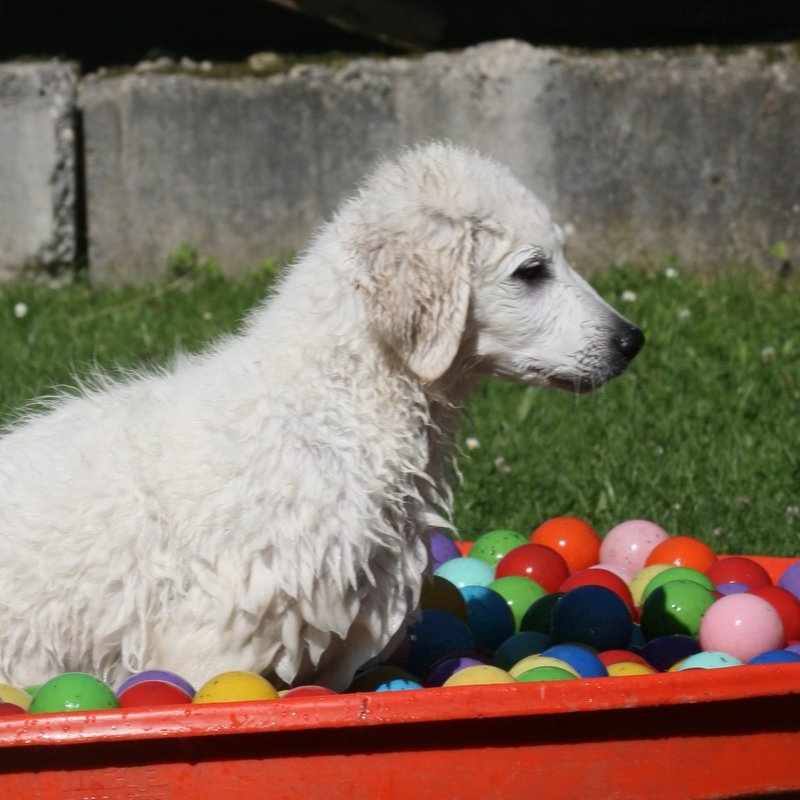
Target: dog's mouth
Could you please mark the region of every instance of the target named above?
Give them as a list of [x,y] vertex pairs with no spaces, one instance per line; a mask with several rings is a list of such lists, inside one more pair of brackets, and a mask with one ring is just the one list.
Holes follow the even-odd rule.
[[590,392],[623,373],[644,345],[645,337],[641,330],[632,324],[625,322],[611,336],[601,354],[594,354],[577,359],[582,368],[580,373],[564,373],[554,372],[546,376],[543,385],[577,394],[582,394]]

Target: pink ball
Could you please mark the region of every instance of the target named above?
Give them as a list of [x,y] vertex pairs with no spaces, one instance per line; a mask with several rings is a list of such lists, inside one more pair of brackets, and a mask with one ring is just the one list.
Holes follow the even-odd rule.
[[703,650],[724,652],[745,662],[765,651],[782,648],[784,644],[784,633],[781,618],[773,606],[761,597],[746,593],[738,593],[725,596],[715,601],[707,610],[701,621],[699,633],[699,641]]
[[660,543],[669,539],[669,535],[664,529],[652,522],[645,520],[630,520],[619,524],[610,530],[603,539],[600,547],[599,561],[618,565],[628,570],[631,574],[635,574],[645,566],[645,560],[652,550]]

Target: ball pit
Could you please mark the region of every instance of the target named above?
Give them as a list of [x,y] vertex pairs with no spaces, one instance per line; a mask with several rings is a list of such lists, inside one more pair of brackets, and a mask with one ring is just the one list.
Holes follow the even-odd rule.
[[[5,778],[18,775],[16,796],[31,794],[33,781],[67,782],[79,773],[61,754],[115,741],[148,743],[125,769],[138,770],[159,737],[158,769],[165,775],[175,766],[176,788],[196,763],[208,770],[193,797],[218,797],[238,757],[238,744],[228,751],[225,736],[251,737],[266,747],[281,730],[312,735],[317,753],[303,753],[303,795],[322,797],[339,769],[331,758],[341,745],[348,774],[355,768],[365,786],[350,793],[354,797],[380,795],[366,768],[358,773],[359,753],[380,752],[407,793],[433,798],[449,751],[478,753],[505,735],[525,750],[530,779],[564,787],[563,797],[587,794],[593,788],[568,767],[560,743],[569,742],[574,756],[592,761],[611,787],[622,774],[627,796],[682,797],[668,792],[670,770],[683,758],[696,757],[705,769],[693,771],[691,780],[700,783],[708,773],[708,796],[758,794],[764,786],[800,790],[795,762],[800,733],[787,732],[786,720],[800,714],[800,562],[754,557],[707,557],[706,547],[688,546],[692,557],[674,556],[687,542],[663,548],[656,525],[635,519],[617,535],[616,552],[576,523],[594,564],[568,550],[563,525],[537,526],[527,544],[511,531],[495,531],[484,540],[485,553],[449,545],[441,531],[431,552],[437,574],[424,585],[421,613],[391,662],[362,671],[344,694],[319,686],[298,686],[280,691],[259,675],[239,672],[212,675],[197,692],[177,674],[156,670],[140,672],[113,690],[92,676],[65,674],[29,690],[0,684],[0,747],[17,748],[21,758],[0,774],[0,792],[10,793]],[[297,762],[287,755],[269,759],[269,775],[248,759],[246,770],[278,797],[291,796],[289,774],[297,775]],[[511,796],[511,784],[502,790],[444,768],[459,797]],[[623,731],[598,721],[605,710],[632,715]],[[399,749],[390,731],[411,725],[422,735]],[[62,745],[27,759],[25,748],[35,741]],[[425,732],[429,724],[455,738],[438,747]],[[719,702],[753,710],[715,718]],[[665,732],[663,712],[650,723],[651,709],[677,711]],[[636,768],[615,759],[622,740]],[[519,565],[509,572],[499,566],[518,549]],[[362,746],[347,738],[370,725]],[[213,778],[216,749],[225,768]],[[99,699],[84,700],[88,685],[97,688]],[[703,736],[692,735],[692,719],[702,723]],[[210,748],[200,742],[210,736],[223,737]],[[674,553],[669,563],[645,563]],[[527,556],[550,549],[541,562]],[[226,792],[234,800],[255,795]],[[80,693],[68,685],[82,680]],[[637,730],[636,742],[624,731]],[[55,685],[63,696],[52,700]],[[95,757],[86,755],[86,770]]]

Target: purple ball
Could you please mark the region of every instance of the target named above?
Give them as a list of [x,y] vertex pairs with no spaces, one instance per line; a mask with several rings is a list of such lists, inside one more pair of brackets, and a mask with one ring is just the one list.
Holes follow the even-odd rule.
[[778,581],[778,586],[790,592],[800,600],[800,559],[788,567],[782,574]]
[[470,656],[454,656],[444,658],[435,664],[426,676],[424,681],[425,687],[435,687],[442,686],[447,679],[456,672],[467,667],[484,665],[486,662],[476,657]]
[[457,546],[449,535],[441,530],[434,529],[429,536],[430,572],[435,572],[441,564],[453,559],[461,557],[461,553]]
[[717,592],[722,595],[738,594],[739,593],[747,592],[751,587],[746,584],[735,582],[727,582],[729,583],[717,584],[715,588]]

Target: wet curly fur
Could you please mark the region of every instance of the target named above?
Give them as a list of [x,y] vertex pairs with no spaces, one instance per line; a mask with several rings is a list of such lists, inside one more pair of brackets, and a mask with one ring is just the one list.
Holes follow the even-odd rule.
[[586,392],[622,371],[641,345],[641,336],[570,269],[563,255],[563,236],[541,203],[501,165],[464,148],[434,142],[411,150],[377,168],[286,274],[274,296],[250,315],[242,330],[200,355],[180,356],[165,370],[110,381],[57,400],[46,412],[25,416],[0,439],[0,617],[3,629],[0,681],[30,685],[67,670],[88,671],[115,685],[130,674],[148,668],[172,669],[197,683],[227,669],[256,670],[288,684],[312,681],[343,689],[359,666],[391,645],[416,607],[427,562],[426,532],[449,518],[449,463],[460,403],[478,379],[490,375]]

